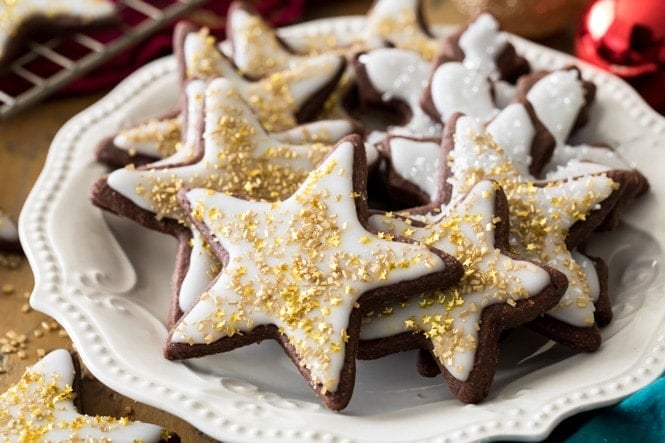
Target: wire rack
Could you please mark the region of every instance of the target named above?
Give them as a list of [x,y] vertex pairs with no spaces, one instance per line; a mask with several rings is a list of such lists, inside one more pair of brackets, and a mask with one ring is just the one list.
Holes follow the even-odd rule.
[[[132,0],[118,0],[117,5],[122,21],[113,30],[113,36],[110,41],[102,42],[96,39],[94,32],[83,32],[64,37],[55,37],[43,42],[33,41],[28,44],[28,51],[12,62],[7,72],[0,75],[0,119],[6,118],[49,95],[78,77],[83,75],[119,53],[152,34],[161,28],[203,4],[207,0],[160,0],[154,1]],[[71,48],[74,44],[77,48],[75,57],[65,55],[62,50],[63,46]],[[42,66],[49,65],[48,73],[36,72],[35,66]],[[127,17],[132,17],[131,23]]]

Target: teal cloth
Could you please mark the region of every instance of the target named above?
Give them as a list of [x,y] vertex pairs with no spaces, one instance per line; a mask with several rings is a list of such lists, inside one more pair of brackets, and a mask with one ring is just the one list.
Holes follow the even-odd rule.
[[[589,419],[564,440],[568,443],[583,443],[604,442],[608,443],[631,442],[647,443],[654,442],[665,442],[665,376],[661,376],[658,380],[613,406],[594,411],[588,413]],[[567,423],[563,422],[559,427],[565,427]]]

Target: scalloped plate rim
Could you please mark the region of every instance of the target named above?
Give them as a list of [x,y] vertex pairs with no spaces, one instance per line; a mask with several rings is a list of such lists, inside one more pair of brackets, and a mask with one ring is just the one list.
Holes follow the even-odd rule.
[[[35,286],[30,302],[35,308],[52,316],[63,325],[75,343],[86,343],[86,336],[94,326],[83,326],[81,322],[86,317],[74,307],[67,307],[66,296],[59,294],[69,277],[63,274],[57,263],[57,252],[51,249],[46,231],[49,226],[39,226],[54,208],[43,195],[55,179],[68,177],[72,172],[64,162],[76,144],[75,133],[95,125],[114,103],[147,85],[151,79],[175,69],[173,58],[167,57],[146,65],[126,79],[105,97],[73,118],[63,126],[54,139],[43,170],[27,200],[19,220],[19,233],[35,276]],[[96,342],[95,346],[77,346],[85,363],[100,380],[115,390],[179,416],[213,437],[229,441],[278,440],[291,441],[325,437],[332,441],[363,441],[371,439],[365,434],[357,440],[349,436],[351,431],[340,433],[335,425],[310,424],[303,428],[294,428],[285,423],[281,428],[266,433],[259,428],[247,428],[242,421],[227,417],[212,423],[205,417],[184,415],[177,412],[191,410],[191,404],[212,401],[206,397],[189,396],[187,391],[152,379],[145,374],[132,374],[132,367],[118,358],[110,358],[112,366],[108,366],[109,358],[98,360],[103,354],[104,344]],[[567,416],[585,409],[606,405],[626,396],[656,379],[665,368],[665,326],[661,326],[653,335],[643,354],[636,357],[630,371],[588,387],[578,387],[540,405],[542,409],[556,406],[554,414],[547,414],[540,420],[524,417],[513,427],[488,427],[476,422],[441,429],[420,438],[430,441],[507,438],[538,439],[550,433],[554,426]],[[561,63],[576,61],[585,73],[601,81],[600,88],[617,87],[631,105],[639,108],[639,117],[645,121],[644,126],[653,126],[653,136],[665,134],[665,119],[649,108],[638,94],[621,80],[566,55],[513,36],[519,51],[526,51],[532,54],[542,54]],[[332,19],[323,19],[282,29],[284,35],[312,32],[323,23],[344,27],[349,23],[361,23],[361,17],[340,17]],[[334,423],[356,423],[357,419],[341,414],[329,414],[325,411],[324,418]],[[637,367],[647,363],[651,370],[637,375]],[[623,389],[601,389],[610,382],[621,385]],[[166,408],[163,402],[163,395],[171,396],[174,402]],[[134,382],[136,386],[120,383],[117,374]],[[48,195],[57,196],[60,188],[56,186]],[[562,399],[567,399],[568,403],[557,405]],[[629,381],[621,384],[621,376]],[[471,408],[483,408],[482,404]]]

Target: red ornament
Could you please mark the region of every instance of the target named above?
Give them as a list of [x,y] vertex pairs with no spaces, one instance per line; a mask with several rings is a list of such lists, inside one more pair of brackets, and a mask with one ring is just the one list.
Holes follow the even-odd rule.
[[585,11],[576,36],[575,47],[578,57],[615,74],[623,78],[636,88],[646,101],[659,112],[665,113],[665,6],[662,0],[595,0]]

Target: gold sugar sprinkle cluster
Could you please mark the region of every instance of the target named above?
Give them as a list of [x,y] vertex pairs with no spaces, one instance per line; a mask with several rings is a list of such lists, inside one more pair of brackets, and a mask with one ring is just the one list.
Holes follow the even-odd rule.
[[373,30],[378,36],[390,39],[398,48],[404,49],[416,52],[424,59],[428,61],[432,61],[439,50],[440,40],[428,38],[423,32],[418,18],[414,10],[407,8],[403,8],[400,13],[393,16],[387,16],[375,21],[371,24]]
[[[172,155],[182,147],[182,125],[178,118],[164,119],[160,120],[152,119],[140,126],[126,129],[119,133],[134,144],[147,143],[154,144],[160,156],[165,157]],[[131,150],[129,155],[136,155],[137,151]]]
[[161,217],[170,217],[185,223],[184,215],[177,201],[177,192],[185,186],[193,188],[206,188],[234,195],[246,196],[256,200],[274,201],[287,198],[294,193],[310,171],[289,166],[289,162],[296,159],[306,157],[313,168],[329,152],[330,146],[315,143],[305,152],[295,150],[289,145],[273,145],[260,154],[258,144],[257,129],[243,117],[243,110],[235,106],[221,105],[220,118],[216,127],[207,129],[204,135],[211,142],[221,147],[215,163],[207,163],[203,166],[209,173],[196,174],[185,181],[175,173],[167,177],[149,173],[149,190],[142,185],[137,186],[136,193],[150,200],[153,210]]
[[[0,436],[20,436],[22,442],[39,442],[53,430],[64,430],[71,431],[66,441],[71,443],[87,441],[80,437],[80,431],[86,427],[105,432],[125,427],[131,423],[129,419],[125,417],[119,418],[96,416],[77,415],[70,419],[59,413],[68,409],[62,402],[72,402],[77,395],[69,384],[59,385],[59,375],[55,373],[48,375],[37,372],[26,371],[19,382],[0,395]],[[100,442],[112,442],[110,438],[102,438]]]
[[[6,364],[9,356],[13,355],[22,360],[28,359],[30,352],[30,345],[33,340],[39,340],[43,338],[48,334],[55,334],[60,337],[65,338],[67,334],[61,326],[54,320],[43,320],[36,328],[26,333],[9,330],[4,332],[4,335],[0,336],[0,374],[7,372]],[[15,287],[11,284],[6,283],[2,285],[1,291],[4,296],[13,296],[16,292]],[[30,295],[27,291],[22,296],[25,300],[20,309],[23,314],[28,314],[33,311],[27,301]],[[37,347],[34,354],[39,358],[43,357],[46,353],[46,349],[42,347]]]
[[[361,244],[373,249],[369,260],[359,254],[338,249],[349,223],[338,219],[329,206],[329,201],[340,201],[344,196],[331,194],[328,189],[319,190],[315,185],[322,177],[334,173],[337,164],[331,160],[324,168],[315,170],[296,196],[300,209],[293,214],[281,211],[277,203],[272,204],[273,211],[259,213],[248,211],[230,215],[215,207],[208,207],[202,202],[197,202],[192,211],[192,216],[199,221],[205,220],[216,235],[233,244],[247,244],[252,247],[241,256],[233,257],[226,269],[229,284],[228,289],[240,297],[232,312],[227,312],[222,304],[199,324],[199,331],[207,332],[206,341],[211,343],[219,332],[229,337],[253,328],[252,314],[257,308],[279,320],[280,332],[286,333],[301,359],[314,360],[324,368],[331,363],[331,352],[341,352],[348,337],[345,329],[336,330],[330,318],[344,304],[344,297],[357,297],[359,289],[355,283],[388,280],[393,271],[421,264],[433,268],[429,255],[414,253],[399,254],[378,244],[370,233],[357,239]],[[338,380],[318,380],[325,390],[333,388]],[[296,246],[298,253],[294,256],[284,256],[289,246]],[[255,263],[256,272],[250,272],[241,262]],[[205,300],[215,296],[214,303],[219,303],[216,295],[209,292],[201,297]],[[286,234],[279,228],[283,223],[287,224]],[[289,334],[287,330],[300,331],[300,334]],[[351,197],[359,197],[355,192]]]
[[[511,244],[520,255],[543,264],[551,264],[553,259],[552,254],[559,256],[566,256],[570,254],[565,242],[568,229],[562,225],[562,215],[566,215],[574,220],[583,221],[599,202],[603,200],[588,177],[578,179],[585,180],[586,193],[582,202],[566,196],[549,199],[555,210],[545,213],[537,201],[547,189],[560,185],[564,182],[548,182],[542,185],[523,177],[516,166],[507,156],[503,148],[497,144],[489,134],[469,134],[456,134],[455,139],[461,136],[469,137],[475,145],[476,154],[503,159],[491,168],[479,168],[468,170],[460,184],[459,192],[468,192],[473,185],[484,179],[496,179],[504,190],[509,204]],[[569,287],[575,285],[579,287],[582,293],[568,303],[575,303],[581,307],[592,301],[589,294],[590,288],[583,269],[573,258],[566,258],[562,263],[558,263],[559,269],[566,272],[569,282]],[[453,149],[447,159],[449,167],[454,168],[455,153]],[[612,188],[616,189],[619,184],[606,177],[611,183]],[[592,315],[585,320],[589,324],[593,324],[594,320]],[[563,307],[566,302],[563,299],[555,309]],[[548,252],[548,247],[553,247],[552,253]]]

